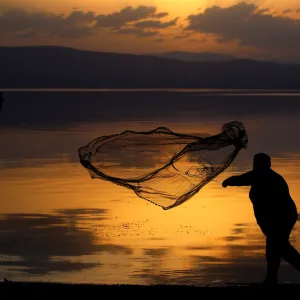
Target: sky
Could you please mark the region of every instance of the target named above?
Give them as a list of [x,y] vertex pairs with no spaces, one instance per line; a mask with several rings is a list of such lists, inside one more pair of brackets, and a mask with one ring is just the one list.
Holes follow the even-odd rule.
[[238,57],[247,57],[261,59],[300,60],[300,4],[298,0],[248,1],[218,0],[125,0],[46,0],[42,1],[30,0],[0,0],[0,46],[58,45],[96,51],[128,53],[154,53],[172,51],[212,52],[232,54]]

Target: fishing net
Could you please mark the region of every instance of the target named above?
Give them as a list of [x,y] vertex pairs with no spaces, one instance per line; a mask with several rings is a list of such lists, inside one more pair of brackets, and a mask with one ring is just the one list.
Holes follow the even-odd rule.
[[97,138],[85,146],[79,148],[78,152],[81,164],[87,169],[91,177],[109,181],[132,190],[141,198],[161,207],[166,210],[177,206],[185,202],[196,194],[202,188],[227,168],[234,160],[242,148],[247,148],[248,138],[244,125],[240,122],[234,121],[223,125],[219,134],[199,137],[200,136],[173,132],[167,128],[160,127],[150,131],[140,132],[127,130],[121,133]]

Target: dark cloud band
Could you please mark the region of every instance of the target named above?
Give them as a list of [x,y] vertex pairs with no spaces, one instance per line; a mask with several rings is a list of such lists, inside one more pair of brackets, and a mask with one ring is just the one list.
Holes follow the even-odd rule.
[[189,15],[187,19],[188,23],[187,30],[208,34],[213,34],[219,37],[219,42],[225,42],[233,40],[238,40],[243,45],[259,47],[296,47],[300,46],[300,20],[290,18],[286,16],[278,16],[273,15],[266,9],[261,10],[258,6],[244,2],[224,8],[218,6],[214,6],[201,13],[193,15]]
[[40,12],[28,12],[23,9],[9,9],[4,11],[0,18],[0,34],[4,34],[16,37],[27,38],[38,36],[55,36],[63,38],[77,38],[89,36],[93,34],[100,28],[106,28],[115,33],[124,34],[130,34],[138,36],[155,36],[157,32],[145,30],[147,29],[163,29],[176,24],[177,18],[170,21],[163,22],[159,19],[169,16],[167,12],[157,12],[157,8],[153,6],[139,6],[135,8],[128,6],[119,11],[108,14],[97,14],[94,12],[86,12],[79,10],[73,10],[69,15]]

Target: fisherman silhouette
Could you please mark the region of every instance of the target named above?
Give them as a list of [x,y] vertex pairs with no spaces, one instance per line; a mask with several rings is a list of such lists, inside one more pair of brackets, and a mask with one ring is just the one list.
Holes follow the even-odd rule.
[[249,194],[249,197],[253,205],[254,214],[258,225],[262,231],[266,238],[266,253],[267,269],[266,276],[262,283],[269,286],[278,284],[278,274],[281,258],[285,260],[300,272],[300,253],[291,245],[289,240],[290,234],[297,220],[297,208],[290,194],[288,185],[283,177],[271,168],[271,157],[265,153],[256,153],[253,159],[253,170],[237,176],[232,176],[224,180],[222,185],[225,189],[228,186],[251,186]]

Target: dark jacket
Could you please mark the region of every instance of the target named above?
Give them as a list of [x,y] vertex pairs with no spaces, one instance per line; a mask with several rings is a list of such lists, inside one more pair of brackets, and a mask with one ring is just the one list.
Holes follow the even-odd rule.
[[255,216],[259,225],[262,225],[269,221],[275,223],[294,222],[297,218],[297,211],[296,206],[290,194],[288,185],[282,176],[270,168],[265,168],[267,169],[252,170],[241,175],[229,177],[225,182],[229,186],[251,186],[249,193],[249,197],[253,205]]

